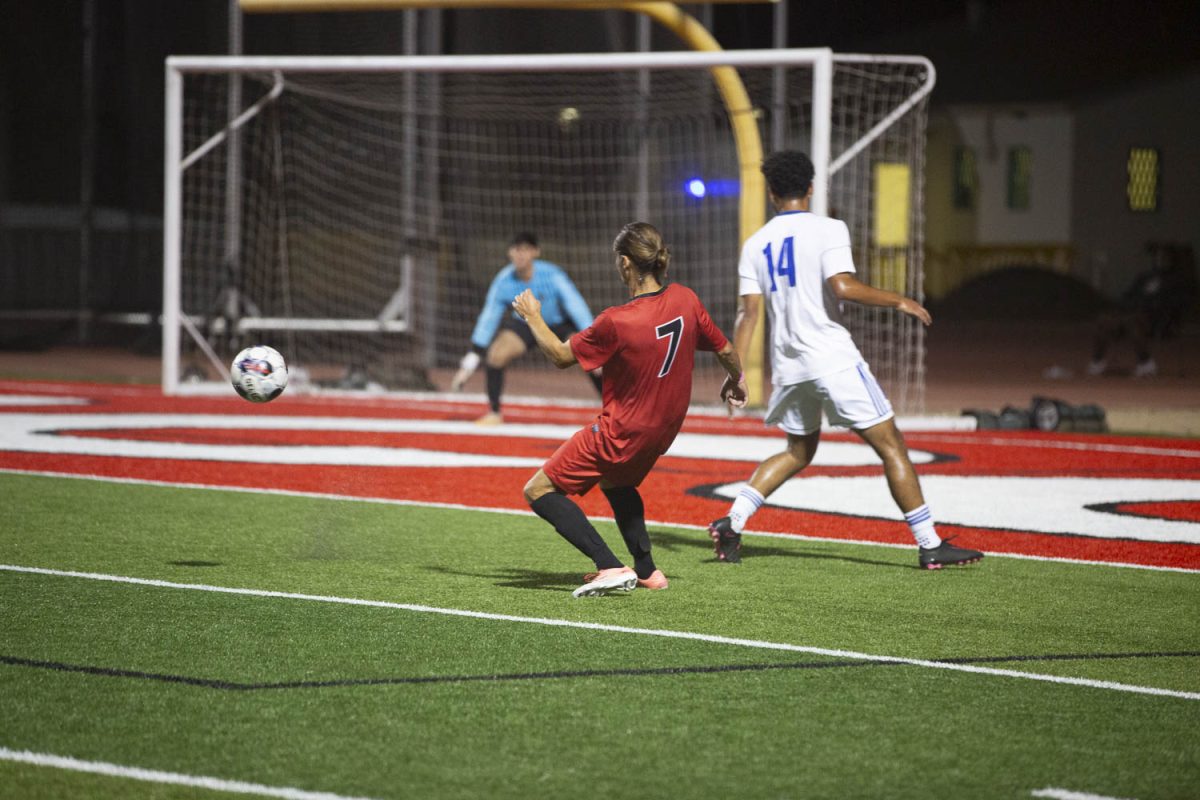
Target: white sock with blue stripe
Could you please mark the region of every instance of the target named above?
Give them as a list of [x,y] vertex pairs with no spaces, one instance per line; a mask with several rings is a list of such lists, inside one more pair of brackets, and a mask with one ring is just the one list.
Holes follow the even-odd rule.
[[730,510],[729,515],[732,529],[737,533],[741,533],[747,521],[765,502],[764,496],[752,487],[748,485],[741,489]]
[[921,506],[904,514],[912,533],[919,547],[928,549],[939,546],[942,541],[936,532],[932,516],[927,504]]

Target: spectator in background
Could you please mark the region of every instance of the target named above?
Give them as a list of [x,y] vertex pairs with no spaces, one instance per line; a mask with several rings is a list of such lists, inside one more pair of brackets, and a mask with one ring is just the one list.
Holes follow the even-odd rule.
[[[502,424],[501,399],[505,367],[535,345],[535,338],[528,325],[511,307],[513,299],[528,288],[540,303],[542,316],[555,335],[564,338],[591,325],[593,318],[588,306],[564,270],[556,264],[541,259],[537,236],[528,232],[520,232],[512,240],[508,249],[509,264],[500,270],[492,281],[471,338],[472,349],[462,358],[459,369],[451,382],[451,391],[458,392],[485,358],[489,411],[476,421],[483,425]],[[588,373],[598,393],[602,392],[600,370]]]
[[1150,242],[1146,248],[1152,258],[1151,268],[1139,274],[1118,301],[1116,308],[1101,315],[1098,321],[1091,361],[1086,372],[1093,376],[1104,374],[1108,367],[1108,355],[1113,344],[1127,338],[1131,341],[1136,359],[1133,378],[1153,377],[1157,374],[1158,366],[1151,352],[1152,341],[1170,338],[1176,333],[1183,318],[1196,301],[1197,281],[1194,251],[1190,245]]

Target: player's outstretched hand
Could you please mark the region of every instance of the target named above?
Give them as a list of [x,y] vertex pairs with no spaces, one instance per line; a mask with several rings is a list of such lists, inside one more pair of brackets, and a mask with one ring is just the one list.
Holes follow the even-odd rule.
[[920,304],[913,300],[905,297],[897,307],[898,310],[918,319],[926,326],[931,325],[932,321],[930,313]]
[[743,374],[736,381],[731,377],[727,376],[720,391],[720,399],[729,406],[729,412],[732,417],[734,409],[739,409],[745,407],[748,397],[748,390]]
[[527,289],[515,297],[512,303],[514,309],[522,319],[528,322],[535,317],[540,316],[541,305],[531,290]]

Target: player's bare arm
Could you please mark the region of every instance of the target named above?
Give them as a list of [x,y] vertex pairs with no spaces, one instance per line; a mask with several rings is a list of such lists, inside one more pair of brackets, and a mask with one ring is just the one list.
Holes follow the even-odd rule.
[[893,308],[918,319],[926,325],[930,325],[932,321],[931,315],[922,305],[911,299],[897,293],[872,287],[863,283],[848,272],[832,275],[827,281],[837,299],[872,306]]
[[732,408],[743,408],[748,398],[748,390],[744,378],[742,366],[749,352],[755,327],[761,311],[762,298],[760,294],[741,295],[741,304],[736,320],[731,355],[736,359],[737,373],[733,372],[719,353],[718,358],[727,371],[727,376],[720,391],[721,400]]
[[575,365],[577,361],[568,343],[559,339],[550,329],[541,315],[541,305],[531,290],[527,289],[514,299],[512,305],[518,314],[529,326],[539,347],[558,368],[562,369]]
[[733,343],[727,342],[725,347],[715,353],[719,362],[726,371],[727,375],[720,391],[720,399],[734,408],[743,408],[748,400],[748,390],[745,380],[741,360]]
[[761,312],[762,300],[762,294],[748,294],[741,296],[741,303],[736,320],[733,341],[737,353],[743,364],[747,359],[755,327]]

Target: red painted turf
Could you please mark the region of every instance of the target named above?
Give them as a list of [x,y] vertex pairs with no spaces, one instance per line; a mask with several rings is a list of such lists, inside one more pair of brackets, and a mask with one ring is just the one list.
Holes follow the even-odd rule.
[[[526,509],[520,493],[531,468],[467,468],[251,465],[236,463],[0,451],[0,469],[47,472],[468,505],[483,508]],[[990,431],[974,433],[907,433],[909,446],[939,454],[939,462],[918,466],[922,475],[1116,477],[1200,480],[1200,441],[1156,438]],[[147,413],[469,420],[482,411],[476,403],[385,399],[337,400],[286,396],[267,406],[252,405],[235,398],[164,398],[156,389],[83,384],[0,382],[0,394],[87,397],[88,405],[0,406],[0,428],[6,413],[105,414]],[[558,442],[501,436],[294,430],[218,430],[182,427],[71,432],[72,436],[163,442],[253,445],[329,445],[392,447],[547,458]],[[1200,546],[940,525],[941,535],[958,535],[958,543],[988,552],[1200,569]],[[746,479],[752,466],[743,461],[717,461],[664,457],[642,487],[650,519],[697,526],[725,513],[728,502],[694,495],[690,489]],[[912,544],[906,525],[896,522],[767,506],[754,517],[754,529],[840,539]],[[594,416],[594,408],[514,407],[506,409],[507,421],[583,425]],[[1125,514],[1200,523],[1200,501],[1121,503],[1113,509]],[[761,436],[770,434],[756,418],[728,419],[693,415],[684,426],[686,432]],[[804,474],[834,476],[880,475],[880,467],[812,467]],[[593,492],[580,501],[587,513],[603,517],[612,514],[600,492]],[[852,434],[827,434],[829,441],[858,441]]]

